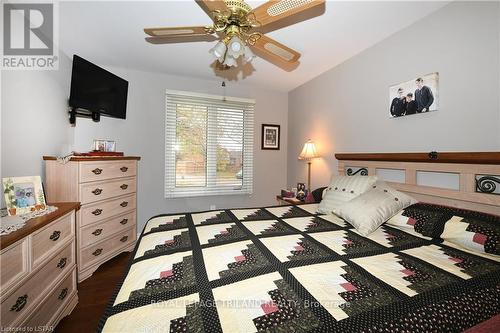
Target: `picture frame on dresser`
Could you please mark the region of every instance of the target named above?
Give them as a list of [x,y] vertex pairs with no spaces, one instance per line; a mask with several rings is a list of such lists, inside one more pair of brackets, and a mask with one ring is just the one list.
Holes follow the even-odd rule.
[[59,163],[55,157],[44,156],[46,167],[46,194],[49,201],[75,200],[81,202],[81,207],[76,216],[76,238],[78,283],[89,277],[103,264],[120,253],[132,251],[135,245],[136,237],[136,206],[137,164],[141,157],[133,156],[100,156],[96,157],[82,156],[72,156],[66,164]]
[[35,211],[46,210],[46,205],[45,194],[40,176],[29,176],[25,177],[6,177],[2,179],[3,191],[8,214],[9,216],[26,214]]

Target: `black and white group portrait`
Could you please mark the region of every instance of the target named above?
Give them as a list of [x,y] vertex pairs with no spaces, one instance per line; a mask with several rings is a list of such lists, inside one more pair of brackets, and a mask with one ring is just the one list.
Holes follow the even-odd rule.
[[399,117],[409,115],[429,112],[438,110],[438,103],[439,97],[438,93],[439,77],[439,73],[435,72],[398,84],[391,86],[389,90],[390,104],[390,117]]

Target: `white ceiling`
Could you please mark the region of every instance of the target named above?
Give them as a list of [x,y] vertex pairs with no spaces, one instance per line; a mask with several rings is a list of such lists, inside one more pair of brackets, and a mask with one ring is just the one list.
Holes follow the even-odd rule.
[[[253,84],[279,91],[289,91],[327,70],[337,65],[445,5],[448,1],[327,1],[325,13],[321,16],[278,30],[268,33],[269,36],[301,53],[300,65],[293,72],[286,72],[262,59],[258,58],[252,62],[253,72],[233,74],[216,73],[211,65],[213,61],[208,52],[215,42],[208,42],[155,45],[145,42],[143,27],[206,25],[211,23],[210,19],[193,0],[184,1],[73,1],[60,3],[60,48],[69,55],[78,54],[102,66],[114,66],[208,79],[212,79],[226,75],[226,80],[237,80],[247,84]],[[247,1],[254,8],[265,1]]]

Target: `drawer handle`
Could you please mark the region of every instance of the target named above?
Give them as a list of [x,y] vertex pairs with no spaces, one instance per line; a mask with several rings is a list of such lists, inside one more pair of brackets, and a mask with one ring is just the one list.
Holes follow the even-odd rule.
[[63,259],[62,257],[57,265],[57,267],[62,269],[63,268],[65,267],[67,262],[67,258],[65,256]]
[[94,214],[93,215],[97,216],[101,214],[102,213],[102,209],[96,209],[90,213]]
[[123,201],[120,205],[122,207],[127,207],[128,203],[127,201]]
[[123,236],[120,240],[120,242],[126,242],[128,240],[128,236]]
[[67,296],[68,292],[68,288],[66,288],[62,289],[62,290],[58,297],[59,300],[62,300]]
[[125,190],[129,187],[128,186],[127,184],[123,184],[119,187],[123,190]]
[[128,171],[128,167],[126,167],[124,166],[119,169],[123,172],[127,172]]
[[99,248],[95,250],[92,254],[95,256],[99,256],[102,252],[103,249],[101,248]]
[[128,219],[124,219],[120,221],[120,224],[125,225],[128,223]]
[[15,304],[10,308],[10,311],[13,311],[18,312],[22,310],[27,303],[27,300],[28,296],[26,293],[25,295],[18,297]]
[[97,229],[93,232],[92,233],[93,235],[98,236],[101,234],[103,229]]
[[93,169],[92,172],[96,175],[98,175],[102,173],[103,169],[97,168]]
[[101,194],[103,190],[99,188],[94,189],[92,192],[94,195],[99,195]]
[[53,241],[57,241],[60,237],[61,233],[62,232],[57,230],[52,233],[52,235],[48,238]]

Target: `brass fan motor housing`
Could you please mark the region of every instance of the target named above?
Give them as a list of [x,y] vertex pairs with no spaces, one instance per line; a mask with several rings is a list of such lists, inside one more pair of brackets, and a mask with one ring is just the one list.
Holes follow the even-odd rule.
[[254,15],[251,14],[252,8],[242,0],[223,0],[228,10],[223,12],[219,11],[215,11],[212,13],[213,21],[214,21],[213,30],[217,32],[225,32],[227,36],[228,32],[230,26],[237,26],[240,30],[241,33],[245,33],[254,28],[260,26],[259,22],[256,21]]
[[240,14],[240,13],[244,15],[248,14],[252,9],[251,7],[242,0],[224,0],[224,1],[226,5],[230,10],[232,12],[236,14]]

